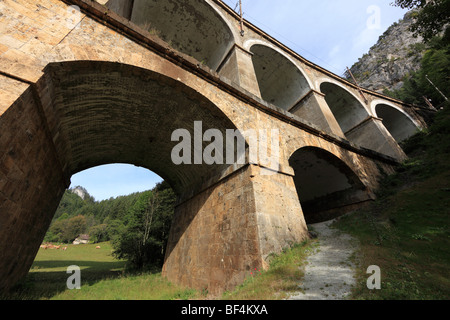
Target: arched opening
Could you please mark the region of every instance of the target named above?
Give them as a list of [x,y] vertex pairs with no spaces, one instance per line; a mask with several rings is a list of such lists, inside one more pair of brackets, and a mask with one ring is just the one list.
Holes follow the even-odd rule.
[[[235,125],[216,105],[199,93],[185,84],[158,73],[132,66],[107,62],[80,61],[49,65],[46,69],[46,79],[52,95],[54,117],[58,119],[58,125],[50,131],[61,139],[56,145],[56,150],[69,177],[86,169],[113,163],[132,164],[154,172],[170,185],[181,203],[199,193],[232,165],[226,162],[229,151],[225,142],[228,130],[238,131]],[[203,135],[210,130],[216,130],[224,140],[222,144],[218,143],[214,153],[218,153],[224,157],[215,163],[209,163],[202,157],[212,144],[212,140],[208,141]],[[173,135],[181,129],[189,138],[178,136]],[[181,142],[187,147],[174,153]],[[238,144],[231,151],[236,160]],[[185,162],[180,164],[174,155],[182,157]]]
[[275,50],[263,45],[256,44],[249,49],[253,54],[252,59],[262,98],[266,101],[276,106],[288,111],[294,107],[310,90],[309,85],[305,77],[299,69],[294,64],[281,54]]
[[219,15],[209,4],[202,0],[191,0],[187,1],[177,0],[168,1],[146,0],[136,0],[132,1],[122,0],[110,0],[107,4],[108,7],[129,19],[136,24],[162,39],[175,49],[181,52],[193,57],[210,68],[216,70],[230,49],[234,42],[234,37],[229,27]]
[[379,104],[375,107],[375,111],[378,117],[382,119],[383,124],[397,142],[401,142],[406,139],[413,135],[417,132],[418,128],[410,118],[402,112],[391,106],[384,104]]
[[[126,163],[146,168],[158,174],[172,186],[175,192],[180,194],[202,184],[213,175],[218,174],[227,168],[227,163],[210,165],[204,162],[194,165],[194,153],[203,151],[211,143],[201,140],[200,145],[194,144],[196,129],[201,128],[200,140],[208,129],[218,129],[225,138],[227,129],[237,129],[220,109],[200,94],[182,83],[148,70],[116,63],[100,62],[71,62],[61,64],[51,65],[47,68],[49,80],[52,84],[54,108],[60,122],[57,130],[61,143],[56,145],[64,161],[66,172],[70,175],[92,167],[112,163]],[[172,158],[172,151],[181,141],[172,141],[172,134],[179,129],[183,129],[190,133],[191,156],[189,154],[190,163],[176,164]],[[226,155],[225,142],[221,151]]]
[[[159,269],[163,263],[170,228],[175,211],[176,197],[171,187],[158,176],[147,169],[125,164],[109,164],[88,169],[72,176],[70,187],[65,191],[43,241],[43,249],[59,244],[76,252],[79,244],[88,244],[108,247],[113,254],[109,262],[120,264],[125,263],[138,269],[148,265]],[[93,275],[93,280],[98,278]]]
[[[208,192],[202,190],[218,180],[230,166],[226,162],[210,164],[204,161],[194,164],[195,152],[205,150],[212,144],[201,137],[203,133],[210,129],[218,130],[225,138],[227,130],[238,131],[232,121],[213,103],[196,90],[181,82],[156,72],[120,63],[92,61],[75,61],[49,64],[44,70],[44,74],[34,88],[29,88],[0,118],[0,125],[6,134],[0,134],[0,149],[9,151],[1,157],[0,182],[0,209],[7,214],[1,215],[1,250],[4,254],[0,267],[4,275],[0,280],[0,288],[7,287],[25,275],[31,265],[71,176],[86,169],[109,163],[127,163],[146,168],[157,174],[170,185],[180,200],[202,193],[201,201],[196,199],[194,207],[187,204],[183,207],[193,220],[203,202],[210,201]],[[182,128],[193,140],[182,140],[191,147],[187,154],[192,163],[175,164],[172,157],[173,148],[180,144],[180,140],[172,141],[172,133]],[[200,141],[194,139],[200,123]],[[225,143],[222,150],[215,148],[216,152],[227,154]]]
[[382,154],[401,160],[405,159],[405,154],[398,144],[388,131],[378,119],[371,116],[366,108],[357,98],[344,88],[334,83],[328,82],[323,82],[320,86],[320,90],[325,95],[325,99],[336,120],[341,128],[347,140],[355,144]]
[[305,147],[296,151],[291,157],[289,162],[295,173],[294,181],[305,219],[308,224],[320,222],[332,219],[351,210],[356,205],[369,200],[369,196],[364,185],[353,171],[341,160],[327,151],[314,147]]
[[369,115],[364,106],[352,95],[346,90],[335,84],[328,82],[323,82],[320,86],[320,90],[325,95],[325,99],[345,135],[352,129],[366,119]]

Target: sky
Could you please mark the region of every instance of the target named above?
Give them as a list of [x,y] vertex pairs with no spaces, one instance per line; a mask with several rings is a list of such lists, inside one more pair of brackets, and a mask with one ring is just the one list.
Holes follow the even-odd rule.
[[[242,0],[244,18],[305,58],[338,75],[342,75],[347,66],[350,67],[377,42],[378,38],[393,23],[404,17],[406,10],[389,5],[393,0],[318,0],[314,1],[292,0]],[[234,9],[238,0],[223,0],[227,5]]]
[[[242,0],[244,18],[308,60],[342,77],[346,67],[351,67],[362,55],[368,52],[371,47],[391,24],[402,18],[407,11],[390,5],[391,0],[322,0],[314,1],[292,0]],[[89,169],[72,176],[70,187],[83,186],[98,201],[132,193],[149,190],[162,180],[159,176],[146,169],[124,164],[114,164]],[[228,5],[234,9],[239,0],[223,0]]]

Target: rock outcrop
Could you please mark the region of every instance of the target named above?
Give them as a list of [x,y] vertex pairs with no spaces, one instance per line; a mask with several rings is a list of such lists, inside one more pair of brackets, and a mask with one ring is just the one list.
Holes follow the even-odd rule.
[[[412,32],[409,29],[414,20],[415,11],[411,11],[405,14],[404,18],[390,26],[386,32],[381,36],[376,44],[362,57],[350,69],[360,86],[374,91],[382,93],[384,89],[395,90],[402,87],[404,77],[416,71],[420,68],[420,62],[425,50],[425,46],[422,42],[422,37],[414,37]],[[348,80],[353,81],[348,74]]]

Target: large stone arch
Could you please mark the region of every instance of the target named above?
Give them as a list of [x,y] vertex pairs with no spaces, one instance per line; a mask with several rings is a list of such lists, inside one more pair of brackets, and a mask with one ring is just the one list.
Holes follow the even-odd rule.
[[[176,233],[190,226],[190,221],[184,220],[186,215],[193,219],[199,211],[201,216],[210,215],[211,211],[201,211],[214,198],[211,193],[220,192],[219,180],[228,173],[233,175],[246,174],[245,169],[235,173],[236,166],[221,164],[208,165],[204,161],[197,165],[192,154],[192,165],[175,165],[171,157],[171,150],[180,141],[171,141],[171,134],[178,129],[185,129],[194,137],[194,121],[202,121],[202,132],[215,128],[225,134],[226,129],[236,130],[236,126],[219,108],[198,92],[179,81],[152,71],[120,63],[89,61],[51,63],[44,69],[44,76],[24,93],[0,118],[0,150],[6,150],[1,159],[0,214],[0,249],[2,253],[0,289],[8,288],[28,272],[63,193],[70,183],[71,175],[88,168],[109,163],[128,163],[150,169],[168,181],[179,197],[180,203],[177,210],[181,225],[176,226],[169,245],[167,260],[185,232]],[[212,267],[204,252],[195,251],[195,244],[187,254],[189,258],[204,259],[204,268]],[[257,262],[258,250],[256,246],[237,254]],[[244,202],[251,206],[253,199],[250,195],[239,199],[229,196],[239,208],[244,206]],[[202,281],[202,286],[219,288],[227,282],[225,278],[219,283],[212,284],[207,276]],[[199,148],[204,149],[210,142],[197,145],[192,141],[192,153]],[[198,287],[198,277],[192,277],[190,285]],[[205,242],[206,246],[219,244],[211,239]],[[168,276],[177,277],[179,273],[169,272]],[[245,220],[246,214],[239,210],[240,217]],[[218,235],[210,231],[206,237]],[[190,203],[193,195],[195,204]],[[237,269],[229,269],[232,274]]]
[[361,204],[373,199],[372,195],[368,188],[358,175],[342,160],[332,153],[324,149],[317,147],[308,146],[297,149],[290,157],[289,162],[294,171],[294,181],[305,219],[308,224],[325,221],[334,218],[360,206]]
[[420,128],[418,125],[409,115],[399,108],[391,105],[385,102],[381,102],[373,105],[374,113],[377,117],[382,119],[383,124],[397,142],[401,142],[415,134]]
[[[70,175],[91,167],[114,162],[129,163],[144,167],[161,175],[180,194],[185,190],[198,186],[211,175],[218,174],[227,168],[226,163],[215,166],[194,163],[194,152],[200,151],[194,143],[194,123],[200,121],[202,125],[201,139],[207,129],[219,129],[225,137],[227,129],[237,130],[231,120],[216,106],[209,100],[185,84],[164,75],[148,70],[118,63],[89,61],[79,61],[49,64],[46,69],[45,87],[51,90],[53,111],[59,119],[58,131],[53,133],[58,135],[58,153],[63,160],[66,172]],[[192,148],[191,165],[175,165],[171,158],[171,151],[180,141],[171,141],[171,134],[178,129],[186,129],[192,137]],[[202,142],[200,146],[203,150],[209,143]],[[225,155],[225,143],[222,151]]]
[[357,125],[369,117],[369,113],[360,100],[347,90],[335,83],[330,81],[323,81],[320,85],[320,91],[325,95],[325,99],[334,115],[342,130],[346,134]]
[[381,119],[372,116],[364,103],[354,94],[343,86],[335,81],[327,80],[322,80],[320,83],[320,90],[325,96],[325,100],[339,125],[346,139],[355,144],[389,156],[396,159],[403,160],[406,156],[401,148],[381,122]]
[[[94,165],[113,161],[137,164],[151,169],[170,182],[181,198],[175,214],[178,223],[172,228],[163,274],[176,283],[208,290],[229,290],[242,281],[251,269],[267,266],[265,259],[307,236],[307,230],[286,155],[303,145],[319,146],[331,152],[359,174],[360,179],[373,190],[380,166],[388,169],[396,162],[358,146],[362,146],[399,159],[402,155],[395,152],[395,142],[380,120],[372,116],[355,127],[346,137],[356,145],[342,140],[343,134],[318,87],[309,84],[309,90],[289,113],[262,101],[247,42],[264,42],[284,58],[289,68],[307,71],[308,76],[329,78],[329,73],[300,59],[266,35],[249,25],[244,37],[237,36],[238,21],[230,8],[218,15],[223,18],[229,14],[227,23],[237,42],[229,44],[224,37],[229,34],[226,27],[221,41],[206,49],[219,48],[223,56],[211,54],[192,56],[194,46],[179,44],[181,52],[174,50],[156,36],[165,33],[149,24],[151,32],[147,32],[91,0],[51,0],[51,6],[43,5],[38,9],[28,0],[2,2],[8,14],[3,15],[6,34],[20,35],[20,40],[3,37],[0,46],[8,50],[1,55],[0,96],[0,224],[0,290],[11,285],[28,270],[63,191],[68,187],[71,174]],[[172,129],[187,124],[187,131],[192,133],[194,120],[204,120],[202,131],[210,127],[249,129],[280,129],[282,164],[278,169],[272,170],[259,163],[247,162],[243,165],[202,167],[171,166],[168,155],[169,147],[159,145],[157,140]],[[177,17],[198,13],[204,32],[218,20],[219,30],[222,22],[212,9],[222,11],[223,5],[215,0],[170,0],[157,3],[163,11],[168,5],[179,4]],[[148,151],[153,148],[166,155],[156,160]],[[169,37],[171,29],[168,25],[166,40],[173,46],[179,42]],[[70,4],[78,5],[81,10],[75,19]],[[199,3],[199,9],[180,10]],[[82,61],[63,63],[76,60],[107,61],[111,63]],[[155,136],[151,133],[162,126],[163,130]],[[336,80],[344,89],[349,84]],[[201,34],[192,28],[194,38]],[[155,106],[161,106],[153,113],[149,111]],[[283,142],[297,140],[296,145]],[[216,71],[201,65],[202,61]],[[204,56],[215,57],[206,61]],[[167,21],[177,21],[174,16]]]
[[328,108],[321,93],[314,90],[311,80],[298,63],[286,54],[272,45],[260,40],[251,39],[245,42],[243,47],[251,53],[252,63],[261,98],[277,107],[295,115],[323,131],[341,136],[343,135],[339,127]]
[[290,59],[280,52],[265,44],[256,42],[250,45],[249,50],[253,54],[252,59],[262,98],[268,102],[284,110],[290,111],[311,89],[310,83],[304,73]]
[[124,16],[134,23],[156,35],[171,45],[174,49],[191,56],[214,70],[218,68],[229,51],[235,42],[235,32],[230,27],[228,22],[221,16],[217,10],[206,1],[200,0],[193,0],[185,1],[177,0],[169,1],[147,0],[110,0],[105,4],[119,14]]

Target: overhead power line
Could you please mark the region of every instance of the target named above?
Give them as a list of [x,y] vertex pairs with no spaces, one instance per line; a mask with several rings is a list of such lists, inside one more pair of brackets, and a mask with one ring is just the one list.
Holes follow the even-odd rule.
[[[343,71],[336,67],[331,65],[326,61],[318,57],[306,49],[272,29],[263,23],[252,17],[246,14],[246,16],[259,25],[264,27],[268,31],[275,35],[281,39],[281,38],[285,41],[291,43],[295,49],[298,49],[319,61],[325,65],[329,68],[333,70],[333,72],[337,74],[342,77],[345,77],[346,70]],[[240,15],[240,27],[241,35],[244,36],[244,30],[243,28],[244,24],[244,20],[243,18],[244,14],[242,8],[242,0],[238,0],[235,5],[233,10]],[[239,13],[237,10],[239,6]]]

